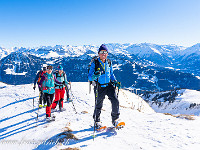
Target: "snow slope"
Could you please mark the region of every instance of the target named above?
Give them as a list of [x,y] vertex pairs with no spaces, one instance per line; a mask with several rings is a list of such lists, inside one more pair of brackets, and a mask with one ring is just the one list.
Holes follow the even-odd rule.
[[162,97],[157,99],[157,101],[161,102],[160,104],[153,101],[152,101],[151,100],[157,95],[156,93],[151,95],[151,96],[148,100],[151,101],[150,103],[151,106],[156,112],[161,113],[169,113],[175,115],[183,114],[188,115],[193,115],[200,116],[200,91],[185,89],[180,89],[182,90],[177,90],[178,95],[175,98],[174,102],[172,103],[171,103],[168,101],[165,102],[164,97],[165,92],[166,93],[168,93],[171,91],[161,92],[160,91],[159,95],[164,96]]
[[[72,83],[72,90],[74,97],[74,103],[77,113],[74,111],[72,103],[64,103],[64,107],[68,110],[60,113],[56,112],[52,113],[56,116],[56,122],[45,123],[45,109],[43,108],[39,110],[39,118],[37,122],[37,113],[38,89],[34,92],[31,84],[13,86],[0,83],[0,127],[0,150],[20,149],[27,150],[31,149],[38,150],[53,150],[77,147],[84,150],[97,149],[103,149],[107,150],[111,149],[115,150],[119,149],[134,150],[151,150],[182,149],[180,150],[196,149],[200,148],[200,133],[200,127],[199,129],[200,120],[198,116],[194,116],[195,120],[189,120],[177,118],[159,113],[155,113],[149,106],[148,104],[136,95],[124,90],[120,90],[119,96],[120,104],[121,119],[126,122],[125,128],[121,130],[105,132],[96,132],[96,136],[94,142],[92,137],[93,133],[93,121],[92,116],[94,108],[94,94],[89,94],[88,83],[76,83]],[[104,102],[101,118],[104,125],[111,126],[111,108],[109,100],[106,98]],[[77,138],[78,140],[67,139],[65,136]],[[36,100],[33,107],[33,97]]]

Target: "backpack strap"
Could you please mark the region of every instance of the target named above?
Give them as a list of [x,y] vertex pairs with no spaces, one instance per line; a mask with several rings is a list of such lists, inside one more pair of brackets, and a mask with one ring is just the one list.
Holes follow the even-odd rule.
[[98,57],[97,57],[95,58],[94,59],[95,66],[95,70],[96,72],[99,67],[99,64]]

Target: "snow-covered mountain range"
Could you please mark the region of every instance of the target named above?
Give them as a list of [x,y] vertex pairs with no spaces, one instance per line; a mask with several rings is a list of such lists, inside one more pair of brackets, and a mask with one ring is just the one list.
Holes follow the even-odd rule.
[[[159,45],[146,43],[136,44],[129,44],[110,43],[106,44],[110,53],[108,57],[113,61],[114,68],[114,72],[118,80],[122,82],[123,87],[130,88],[135,88],[147,91],[161,91],[170,90],[176,88],[187,88],[196,90],[200,89],[200,82],[199,78],[200,74],[199,66],[200,62],[200,44],[197,44],[191,47],[186,48],[181,46],[171,45]],[[14,48],[11,50],[1,49],[4,53],[0,62],[1,66],[0,71],[0,81],[2,81],[11,84],[19,84],[32,83],[36,73],[41,68],[43,64],[52,64],[56,68],[58,64],[62,64],[67,74],[69,80],[79,82],[77,81],[87,82],[87,75],[88,65],[92,57],[96,55],[98,50],[99,46],[93,45],[74,46],[66,45],[67,46],[57,45],[53,47],[49,46],[42,46],[38,48]]]

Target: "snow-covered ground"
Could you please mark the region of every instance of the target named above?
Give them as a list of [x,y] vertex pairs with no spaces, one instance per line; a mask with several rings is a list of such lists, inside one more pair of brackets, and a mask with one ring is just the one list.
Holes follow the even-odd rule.
[[[121,130],[102,132],[95,132],[96,136],[93,142],[93,121],[92,116],[94,108],[94,93],[89,94],[89,90],[88,83],[83,83],[77,82],[72,84],[72,92],[74,96],[74,103],[77,113],[74,111],[72,103],[64,103],[66,111],[53,113],[56,117],[56,122],[47,123],[45,120],[45,109],[43,108],[38,111],[37,105],[38,97],[38,90],[34,91],[31,84],[13,86],[0,83],[0,132],[0,150],[20,149],[29,150],[29,149],[40,150],[53,150],[69,148],[78,148],[88,150],[92,149],[135,150],[163,150],[182,149],[180,150],[196,149],[200,148],[200,127],[199,129],[200,120],[199,116],[194,116],[194,120],[190,120],[178,118],[160,113],[155,113],[148,104],[136,95],[124,90],[120,90],[119,96],[120,104],[121,120],[125,121],[126,127]],[[101,120],[104,125],[111,126],[111,106],[109,101],[106,97],[101,116]],[[70,137],[78,138],[78,140],[67,139]],[[39,118],[37,122],[37,112],[39,114]],[[33,99],[35,100],[33,107]]]

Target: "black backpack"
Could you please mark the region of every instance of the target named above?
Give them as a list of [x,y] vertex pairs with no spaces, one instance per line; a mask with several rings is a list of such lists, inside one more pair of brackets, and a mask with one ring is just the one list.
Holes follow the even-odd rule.
[[[88,66],[88,72],[89,74],[90,67],[93,62],[95,63],[95,73],[99,67],[99,63],[100,64],[98,60],[99,56],[94,56],[91,60],[91,61]],[[108,59],[107,60],[110,68],[111,64],[111,60],[109,59]]]
[[[91,61],[88,66],[88,72],[89,74],[90,67],[93,62],[95,63],[95,73],[98,69],[100,64],[98,60],[99,56],[94,56],[91,60]],[[89,94],[91,90],[91,85],[93,81],[89,81]],[[109,65],[110,68],[111,65],[111,60],[109,59],[107,59],[107,61]]]

